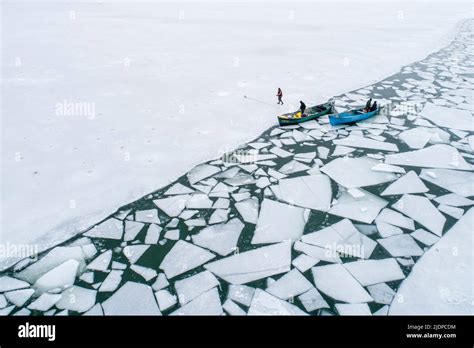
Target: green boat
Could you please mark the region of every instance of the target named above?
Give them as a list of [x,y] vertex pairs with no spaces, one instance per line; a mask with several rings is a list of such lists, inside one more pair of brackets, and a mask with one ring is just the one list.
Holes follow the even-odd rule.
[[282,126],[293,125],[312,120],[318,117],[329,114],[333,113],[334,109],[334,102],[330,101],[325,103],[308,108],[305,110],[305,114],[301,115],[301,112],[299,111],[293,113],[289,113],[278,116],[279,125]]

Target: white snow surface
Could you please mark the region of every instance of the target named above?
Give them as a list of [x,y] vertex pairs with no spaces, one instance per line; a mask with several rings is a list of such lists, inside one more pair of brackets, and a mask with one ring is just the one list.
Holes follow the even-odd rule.
[[[343,17],[340,3],[322,2],[151,2],[92,2],[76,3],[61,0],[52,2],[6,2],[2,7],[2,118],[2,198],[0,243],[35,243],[41,250],[67,239],[113,212],[120,206],[157,189],[204,160],[217,156],[252,138],[276,122],[275,115],[295,108],[301,98],[310,106],[335,95],[373,82],[397,71],[401,66],[420,59],[448,43],[458,21],[470,12],[470,3],[434,3],[358,2],[345,4]],[[283,88],[285,105],[279,109],[242,98],[246,95],[272,103],[277,86]],[[13,259],[1,259],[0,268],[12,264]],[[317,42],[324,50],[314,48],[311,42]]]

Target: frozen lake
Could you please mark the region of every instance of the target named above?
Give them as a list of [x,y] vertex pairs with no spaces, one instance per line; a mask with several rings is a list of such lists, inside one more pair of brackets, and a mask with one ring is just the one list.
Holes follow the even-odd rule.
[[84,233],[43,253],[38,259],[26,258],[0,275],[0,314],[31,315],[162,315],[376,315],[399,314],[472,314],[472,244],[474,143],[472,101],[474,75],[472,51],[474,21],[464,21],[451,45],[377,82],[334,97],[338,111],[362,105],[370,96],[384,107],[377,116],[355,124],[331,127],[328,115],[291,127],[272,126],[257,137],[220,157],[198,165],[168,185],[126,205]]
[[[1,240],[4,244],[32,243],[41,249],[66,239],[128,202],[160,187],[204,160],[215,157],[254,137],[274,123],[276,114],[293,110],[301,98],[310,105],[342,92],[366,85],[397,71],[403,65],[419,59],[448,43],[457,23],[470,9],[468,4],[353,3],[342,6],[325,2],[257,3],[137,3],[7,2],[2,5],[2,195]],[[285,107],[278,108],[244,99],[244,94],[273,104],[277,86],[284,90]]]

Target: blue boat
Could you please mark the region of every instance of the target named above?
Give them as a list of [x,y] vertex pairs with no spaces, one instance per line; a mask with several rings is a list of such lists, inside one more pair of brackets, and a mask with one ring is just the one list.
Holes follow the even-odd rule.
[[355,109],[348,112],[339,113],[337,114],[329,115],[330,124],[334,126],[336,125],[353,123],[361,121],[377,115],[381,107],[377,107],[377,109],[369,112],[365,112],[363,108]]

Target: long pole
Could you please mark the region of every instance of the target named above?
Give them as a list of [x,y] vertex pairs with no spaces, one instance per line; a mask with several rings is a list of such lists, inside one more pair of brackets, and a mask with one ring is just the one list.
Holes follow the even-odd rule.
[[272,107],[278,109],[280,109],[276,106],[263,101],[253,98],[249,97],[245,95],[244,94],[244,98],[258,102]]

